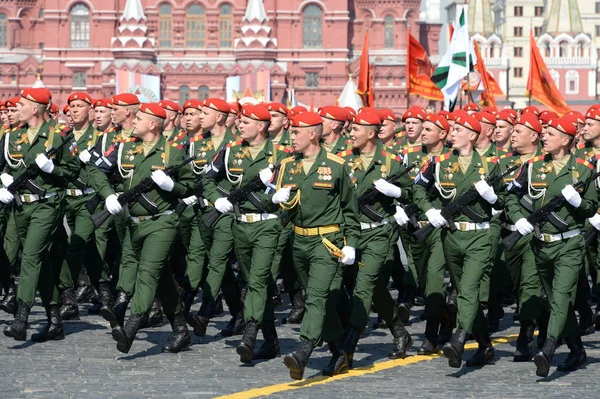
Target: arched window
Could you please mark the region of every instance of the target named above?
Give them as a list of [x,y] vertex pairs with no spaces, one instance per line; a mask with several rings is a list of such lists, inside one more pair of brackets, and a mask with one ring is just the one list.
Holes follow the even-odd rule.
[[391,49],[395,47],[395,22],[393,16],[389,15],[384,18],[384,48],[389,48]]
[[543,43],[542,47],[544,51],[544,57],[549,57],[551,56],[551,52],[549,43],[548,42],[544,42],[546,43]]
[[566,82],[566,94],[579,94],[579,72],[572,70],[567,71],[567,72],[565,76]]
[[209,98],[209,87],[205,85],[203,85],[199,87],[198,92],[198,99],[202,101],[203,101]]
[[219,24],[219,39],[220,47],[226,48],[232,47],[232,38],[233,22],[232,9],[231,5],[224,4],[220,7]]
[[555,70],[553,69],[549,71],[554,81],[555,85],[557,89],[560,89],[560,74]]
[[568,43],[565,41],[563,41],[559,43],[559,57],[568,57]]
[[199,5],[193,5],[188,8],[186,15],[186,46],[189,47],[196,48],[205,47],[206,43],[205,41],[206,37],[206,18],[204,9]]
[[6,14],[1,13],[0,16],[0,47],[7,47],[8,45],[8,19]]
[[490,45],[489,52],[489,56],[490,58],[494,58],[496,55],[496,45],[497,44],[493,43]]
[[167,48],[172,46],[172,14],[171,5],[165,4],[160,7],[159,12],[159,47],[167,47]]
[[190,99],[190,89],[188,86],[184,85],[179,87],[179,102],[181,106],[188,100]]
[[85,4],[79,3],[74,5],[70,13],[70,28],[71,48],[88,48],[90,43],[90,12],[88,7]]
[[323,29],[322,24],[322,9],[316,5],[312,4],[305,7],[302,15],[303,33],[303,48],[318,48],[322,47],[322,33]]
[[579,42],[578,44],[577,42],[577,52],[576,56],[579,57],[584,57],[584,44],[583,42]]

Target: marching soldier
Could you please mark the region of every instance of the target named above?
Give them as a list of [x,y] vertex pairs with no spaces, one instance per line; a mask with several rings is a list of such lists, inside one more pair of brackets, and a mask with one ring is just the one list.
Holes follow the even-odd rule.
[[346,120],[346,113],[343,108],[335,106],[328,106],[320,108],[319,113],[323,119],[323,127],[322,142],[321,144],[325,150],[333,154],[337,154],[349,148],[350,145],[346,136],[342,135]]
[[167,115],[167,119],[165,121],[165,125],[163,128],[163,134],[168,141],[174,140],[180,132],[180,130],[176,123],[182,110],[180,106],[176,103],[172,101],[168,100],[162,100],[157,103],[165,110]]
[[506,153],[510,152],[511,144],[511,136],[516,119],[516,111],[509,109],[505,109],[498,114],[496,118],[496,127],[493,134],[493,140],[495,144],[499,151]]

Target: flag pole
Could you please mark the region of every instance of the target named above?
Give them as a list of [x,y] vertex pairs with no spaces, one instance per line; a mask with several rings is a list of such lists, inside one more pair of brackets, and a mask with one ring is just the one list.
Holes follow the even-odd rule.
[[410,38],[409,21],[407,18],[406,23],[406,33],[407,31],[406,40],[407,49],[406,66],[406,108],[408,109],[410,106],[410,64],[409,66],[410,60]]

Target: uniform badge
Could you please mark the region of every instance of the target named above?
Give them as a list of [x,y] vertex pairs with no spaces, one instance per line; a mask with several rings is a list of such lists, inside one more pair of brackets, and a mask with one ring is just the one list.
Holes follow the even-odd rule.
[[383,179],[387,178],[387,169],[386,165],[382,165],[381,168],[381,176]]

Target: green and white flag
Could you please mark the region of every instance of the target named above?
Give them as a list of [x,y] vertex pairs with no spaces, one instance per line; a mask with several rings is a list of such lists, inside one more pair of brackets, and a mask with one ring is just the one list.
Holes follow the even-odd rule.
[[448,50],[432,75],[431,79],[441,90],[444,95],[444,109],[452,111],[460,91],[463,78],[469,75],[470,69],[469,60],[471,52],[471,46],[469,38],[468,27],[465,10],[463,9],[460,16],[458,25],[454,31]]

